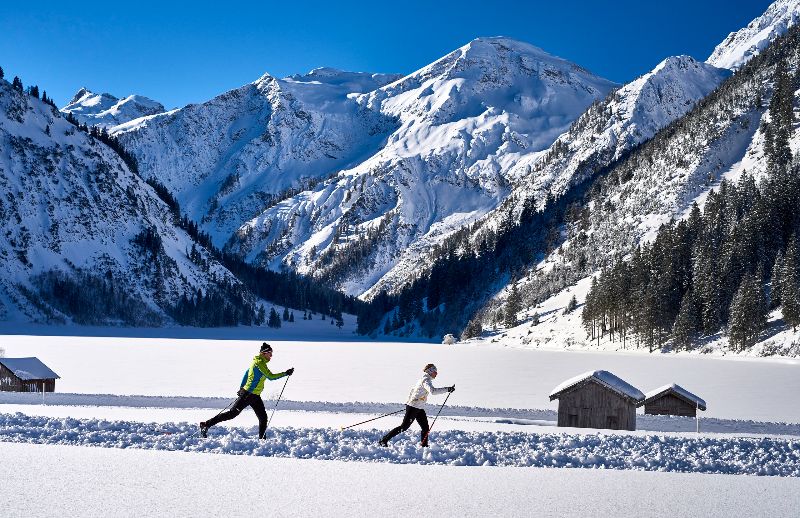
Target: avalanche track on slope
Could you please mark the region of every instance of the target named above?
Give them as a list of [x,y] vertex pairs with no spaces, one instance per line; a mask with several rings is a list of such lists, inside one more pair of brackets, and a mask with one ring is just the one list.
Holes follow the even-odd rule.
[[586,468],[800,477],[800,441],[771,438],[693,438],[652,435],[576,434],[551,434],[495,432],[434,431],[431,435],[432,448],[423,450],[417,446],[417,433],[404,433],[387,448],[377,446],[381,432],[375,429],[342,431],[320,428],[276,428],[267,430],[267,441],[254,440],[252,428],[213,429],[207,439],[197,438],[195,425],[186,423],[145,423],[96,419],[52,418],[15,414],[0,414],[0,441],[23,443],[77,445],[113,448],[129,448],[328,460],[383,462],[402,464],[442,464],[458,466],[578,467]]

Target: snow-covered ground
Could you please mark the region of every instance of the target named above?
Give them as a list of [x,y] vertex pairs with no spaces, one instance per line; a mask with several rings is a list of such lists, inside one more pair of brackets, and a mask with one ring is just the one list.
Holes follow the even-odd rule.
[[[796,510],[800,479],[628,471],[521,468],[471,468],[233,456],[190,453],[0,443],[0,453],[6,465],[25,466],[25,477],[5,477],[0,500],[5,516],[69,515],[87,517],[114,515],[118,517],[165,516],[249,516],[262,513],[277,516],[527,516],[550,517],[579,516],[626,516],[649,517],[678,516],[793,516]],[[658,487],[659,498],[647,498]],[[581,498],[569,497],[579,487]]]
[[[196,438],[196,422],[209,418],[232,401],[243,371],[257,351],[260,339],[236,340],[5,335],[0,342],[8,357],[37,356],[61,376],[55,394],[0,393],[0,457],[25,468],[27,482],[13,480],[10,492],[0,491],[0,503],[14,515],[37,514],[38,505],[64,515],[103,516],[113,494],[132,515],[242,515],[260,488],[279,515],[397,515],[410,511],[441,515],[562,516],[578,515],[665,516],[791,516],[800,501],[800,414],[793,396],[800,391],[799,361],[536,350],[489,343],[453,345],[340,341],[332,328],[326,342],[270,340],[274,347],[273,371],[295,366],[264,442],[254,440],[256,419],[249,409],[236,419],[212,429],[208,440]],[[547,394],[565,379],[592,369],[608,369],[644,392],[668,383],[679,383],[708,402],[697,433],[694,419],[638,415],[638,432],[557,428],[555,409]],[[419,449],[416,424],[384,450],[375,444],[382,433],[400,422],[398,414],[341,432],[340,427],[401,409],[408,390],[428,361],[439,365],[438,385],[457,385],[432,433],[430,450]],[[270,413],[284,380],[269,383],[264,394]],[[37,481],[61,488],[68,498],[43,497]],[[661,496],[657,502],[640,497],[657,485]],[[435,413],[444,396],[432,397],[429,413]],[[586,493],[580,503],[570,496],[576,486]],[[220,331],[201,331],[217,337]]]
[[[644,392],[675,382],[703,398],[709,405],[702,417],[800,423],[800,416],[795,397],[800,391],[800,359],[753,359],[651,354],[644,352],[607,352],[535,350],[504,346],[505,341],[447,346],[438,344],[326,341],[281,341],[270,339],[276,350],[270,365],[276,372],[292,366],[298,369],[283,395],[290,400],[340,403],[357,402],[402,403],[425,363],[434,362],[439,368],[438,383],[458,386],[449,404],[484,408],[557,409],[557,403],[549,401],[550,391],[564,381],[587,370],[606,369]],[[167,396],[234,397],[243,373],[258,350],[261,340],[233,340],[83,337],[51,337],[15,335],[2,338],[7,357],[36,356],[62,377],[56,384],[58,392],[96,394]],[[283,383],[274,381],[265,388],[265,395],[277,395]],[[335,327],[329,325],[331,338],[339,335]]]

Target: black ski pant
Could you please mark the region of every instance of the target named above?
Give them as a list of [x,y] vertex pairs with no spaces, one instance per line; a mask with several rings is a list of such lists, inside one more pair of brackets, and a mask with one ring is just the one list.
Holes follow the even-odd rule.
[[406,411],[401,425],[388,432],[381,440],[386,443],[400,433],[407,430],[411,425],[415,419],[421,428],[421,442],[422,446],[427,446],[428,442],[428,434],[429,428],[427,416],[425,410],[406,405]]
[[206,422],[206,426],[210,427],[224,421],[230,420],[236,417],[243,411],[245,407],[249,406],[253,409],[259,420],[259,438],[264,438],[268,420],[267,413],[262,398],[258,395],[247,392],[237,398],[230,410],[221,413]]

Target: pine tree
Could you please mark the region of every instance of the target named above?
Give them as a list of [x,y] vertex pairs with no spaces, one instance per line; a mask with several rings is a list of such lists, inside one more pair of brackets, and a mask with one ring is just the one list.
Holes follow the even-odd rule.
[[730,310],[730,316],[728,332],[731,346],[734,350],[741,351],[754,345],[767,323],[767,305],[763,287],[753,274],[747,274],[743,280],[733,299]]
[[695,290],[695,298],[700,309],[702,331],[706,336],[716,333],[722,325],[721,294],[721,281],[719,277],[719,270],[716,266],[716,262],[709,246],[701,244],[693,262],[693,270],[692,277]]
[[23,91],[23,86],[22,82],[18,76],[15,76],[12,81],[12,87],[20,91]]
[[789,243],[783,265],[780,277],[780,288],[782,307],[781,307],[784,320],[787,324],[791,325],[794,331],[800,323],[800,249],[797,238],[793,237]]
[[272,307],[269,315],[268,326],[272,328],[281,328],[281,321],[280,317],[274,307]]
[[293,311],[290,314],[289,318],[289,322],[292,323],[296,322],[295,321],[295,319]]
[[689,347],[692,341],[699,333],[701,325],[700,313],[693,293],[690,289],[684,296],[681,302],[681,306],[672,329],[672,338],[677,349],[685,349]]
[[517,288],[516,284],[512,284],[512,288],[508,296],[505,307],[505,316],[504,323],[507,328],[515,327],[518,324],[517,315],[521,309],[521,296]]
[[592,283],[584,304],[581,317],[584,328],[587,334],[591,339],[595,339],[595,330],[596,308],[595,300],[599,284],[596,276],[592,278]]
[[791,161],[792,156],[789,141],[792,135],[793,109],[793,99],[794,89],[785,63],[782,59],[776,66],[774,76],[774,92],[769,106],[771,122],[771,132],[772,142],[770,148],[772,152],[767,157],[770,168],[776,171],[785,169]]
[[575,295],[573,295],[569,301],[563,312],[565,315],[570,313],[576,309],[577,307],[577,300]]
[[4,79],[4,72],[1,66],[0,68],[0,80]]
[[287,307],[284,307],[284,309],[282,317],[283,321],[289,321],[289,312]]
[[477,316],[470,321],[464,330],[461,335],[461,340],[464,340],[480,336],[483,330],[481,325],[480,318]]
[[781,292],[780,292],[782,272],[784,265],[784,258],[783,254],[779,252],[777,256],[771,272],[770,292],[769,303],[769,308],[775,308],[781,305]]

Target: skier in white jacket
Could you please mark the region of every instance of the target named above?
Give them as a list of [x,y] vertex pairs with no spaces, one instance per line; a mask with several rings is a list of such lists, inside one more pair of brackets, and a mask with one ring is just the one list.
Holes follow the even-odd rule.
[[428,447],[428,435],[429,427],[426,413],[424,408],[429,394],[436,395],[455,391],[455,385],[448,387],[437,388],[433,386],[432,381],[438,375],[436,366],[432,364],[427,364],[423,370],[424,373],[422,377],[412,389],[406,404],[406,411],[401,425],[393,429],[380,439],[379,444],[386,447],[391,439],[400,433],[407,430],[415,419],[421,427],[421,447]]

